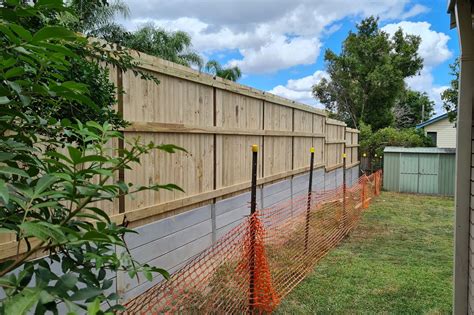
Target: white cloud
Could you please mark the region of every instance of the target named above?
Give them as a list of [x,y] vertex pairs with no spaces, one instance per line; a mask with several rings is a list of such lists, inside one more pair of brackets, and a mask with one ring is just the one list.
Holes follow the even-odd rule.
[[400,19],[408,19],[410,18],[429,11],[429,8],[419,4],[415,4],[412,8],[400,16]]
[[407,85],[412,89],[417,91],[426,92],[432,101],[433,100],[435,103],[435,110],[436,114],[440,114],[444,112],[442,108],[442,102],[440,94],[449,86],[443,86],[435,85],[433,76],[430,70],[424,69],[419,75],[406,79]]
[[296,101],[310,105],[322,108],[324,107],[312,97],[312,86],[320,82],[322,78],[329,78],[327,72],[318,70],[312,75],[300,78],[301,79],[290,79],[285,86],[281,85],[278,85],[268,92]]
[[274,40],[256,49],[252,48],[246,49],[241,49],[240,52],[244,57],[240,60],[233,59],[228,64],[232,66],[237,66],[247,73],[269,73],[294,66],[299,65],[306,65],[314,63],[319,54],[320,48],[320,43],[316,38],[310,39],[302,38],[288,39],[283,36],[280,36]]
[[153,22],[157,25],[172,30],[184,30],[192,35],[194,48],[204,54],[216,53],[237,49],[243,57],[231,62],[241,66],[244,72],[265,73],[288,68],[296,65],[313,63],[320,53],[320,37],[337,29],[339,21],[346,17],[376,15],[389,19],[414,16],[425,11],[425,7],[418,5],[409,5],[413,0],[386,0],[382,1],[366,0],[353,1],[343,0],[321,0],[315,1],[303,0],[174,0],[124,0],[130,5],[131,19],[123,22],[127,28],[132,30],[145,22]]
[[435,67],[451,58],[453,54],[448,47],[449,36],[441,32],[437,32],[431,29],[431,24],[427,22],[413,22],[403,21],[399,23],[386,25],[382,29],[388,33],[393,34],[400,28],[406,33],[420,36],[422,39],[418,52],[420,56],[424,59],[424,67],[420,74],[406,79],[407,85],[414,90],[426,92],[434,102],[437,114],[442,113],[442,102],[439,94],[448,87],[440,86],[434,84],[434,80],[432,72]]

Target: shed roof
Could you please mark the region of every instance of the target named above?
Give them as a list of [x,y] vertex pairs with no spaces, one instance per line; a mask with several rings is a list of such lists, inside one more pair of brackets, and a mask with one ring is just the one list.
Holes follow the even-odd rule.
[[409,148],[405,147],[392,147],[388,146],[390,147],[385,147],[384,152],[385,153],[416,153],[437,154],[455,154],[456,150],[455,148],[448,148],[426,147],[413,147]]

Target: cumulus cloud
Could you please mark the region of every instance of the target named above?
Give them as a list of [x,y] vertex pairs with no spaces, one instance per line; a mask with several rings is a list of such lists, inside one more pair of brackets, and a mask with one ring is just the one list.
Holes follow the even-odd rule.
[[448,86],[441,86],[434,84],[434,79],[430,69],[423,69],[419,75],[406,79],[407,85],[412,89],[417,91],[426,92],[432,101],[433,100],[435,103],[435,108],[436,114],[440,114],[443,112],[442,105],[441,94],[444,90],[448,88]]
[[229,62],[229,66],[237,66],[247,73],[268,73],[298,65],[307,65],[315,62],[320,50],[320,43],[316,38],[310,39],[302,38],[288,39],[283,36],[280,36],[274,40],[258,48],[241,49],[240,52],[243,56],[243,59],[239,60],[234,59]]
[[309,76],[303,77],[299,79],[292,79],[288,80],[286,85],[278,85],[268,92],[299,102],[317,107],[324,108],[317,100],[313,98],[312,93],[312,87],[316,84],[320,82],[322,78],[329,78],[328,73],[324,71],[318,70],[313,74]]
[[[337,23],[346,17],[376,15],[389,19],[412,16],[425,12],[426,8],[420,5],[410,5],[412,0],[386,0],[382,1],[364,0],[355,1],[339,0],[321,0],[317,1],[299,0],[173,0],[125,0],[131,7],[131,19],[123,22],[127,28],[133,30],[145,22],[152,22],[167,29],[188,31],[191,35],[195,49],[204,54],[218,53],[222,51],[238,50],[243,58],[234,60],[231,63],[241,66],[245,73],[266,73],[288,68],[296,65],[313,63],[318,56],[321,46],[320,39],[323,34],[328,34],[338,27]],[[290,50],[293,56],[289,58]]]

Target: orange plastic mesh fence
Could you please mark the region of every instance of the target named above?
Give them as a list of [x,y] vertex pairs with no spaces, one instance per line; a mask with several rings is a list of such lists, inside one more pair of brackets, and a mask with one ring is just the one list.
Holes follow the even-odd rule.
[[164,281],[127,303],[127,314],[196,313],[234,313],[238,312],[265,313],[272,312],[279,304],[282,298],[287,294],[312,271],[315,265],[328,251],[336,246],[357,224],[363,210],[367,208],[371,200],[381,192],[381,170],[367,177],[363,175],[353,187],[342,186],[333,190],[302,195],[264,209],[258,210],[179,270],[173,274],[170,280]]

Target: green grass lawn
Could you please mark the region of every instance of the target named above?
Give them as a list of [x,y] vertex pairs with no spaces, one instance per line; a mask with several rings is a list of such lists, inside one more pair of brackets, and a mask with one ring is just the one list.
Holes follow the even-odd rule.
[[277,313],[305,314],[312,313],[375,313],[446,314],[451,313],[452,303],[453,236],[454,204],[452,198],[446,198],[385,192],[375,200],[364,214],[359,225],[343,243],[333,250],[317,264],[315,270],[284,299]]

